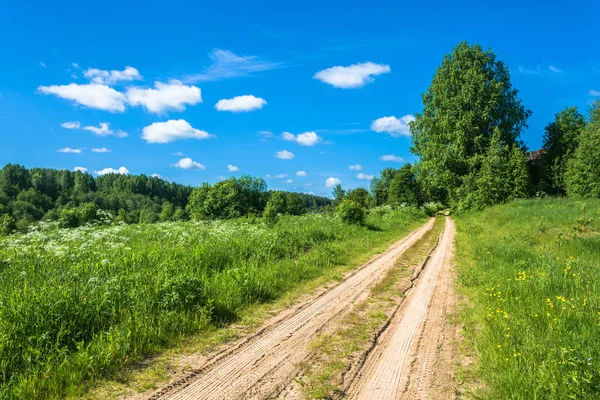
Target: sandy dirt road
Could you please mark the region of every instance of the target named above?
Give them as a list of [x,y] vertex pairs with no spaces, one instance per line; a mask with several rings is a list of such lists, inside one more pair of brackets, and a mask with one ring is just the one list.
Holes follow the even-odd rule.
[[454,222],[446,216],[446,224],[439,244],[431,256],[417,283],[408,294],[403,304],[377,342],[346,394],[349,399],[389,400],[394,399],[443,399],[452,398],[452,366],[454,334],[455,330],[446,319],[455,302],[452,287],[453,277],[450,267],[450,263],[453,253],[453,243],[455,232]]
[[311,341],[326,325],[330,321],[351,308],[354,301],[368,292],[369,288],[383,278],[400,254],[410,247],[428,231],[433,227],[434,218],[361,267],[353,274],[315,298],[286,313],[284,317],[267,326],[251,337],[242,340],[208,360],[201,369],[193,371],[185,377],[154,393],[150,399],[194,400],[199,399],[265,399],[273,396],[298,373],[297,364],[305,359],[310,353],[308,346]]

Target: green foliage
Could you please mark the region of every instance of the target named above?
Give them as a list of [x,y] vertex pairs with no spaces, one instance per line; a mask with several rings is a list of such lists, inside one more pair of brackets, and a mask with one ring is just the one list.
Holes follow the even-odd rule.
[[287,214],[292,215],[303,215],[306,211],[306,207],[304,202],[300,194],[291,192],[286,193],[285,208]]
[[568,195],[577,198],[600,198],[600,101],[597,100],[591,108],[589,121],[581,133],[579,139],[579,145],[575,151],[572,158],[568,160],[565,176],[566,187]]
[[333,204],[336,205],[340,204],[342,200],[343,200],[345,196],[345,192],[342,187],[341,184],[338,184],[334,187],[333,191],[333,195],[334,199]]
[[365,219],[365,211],[364,207],[360,204],[352,200],[348,199],[344,199],[337,208],[336,214],[344,223],[351,224],[363,224]]
[[79,226],[79,215],[77,209],[73,208],[69,209],[66,208],[61,211],[58,222],[62,228],[73,228]]
[[6,214],[2,214],[1,216],[0,214],[0,236],[7,235],[8,235],[14,231],[17,227],[16,226],[16,220],[10,215]]
[[278,222],[280,213],[278,210],[280,209],[270,200],[267,203],[263,212],[263,218],[267,224],[267,225],[272,226]]
[[468,304],[458,316],[465,339],[462,345],[471,345],[464,352],[477,355],[475,365],[469,366],[468,374],[474,376],[481,393],[473,393],[474,398],[499,399],[600,399],[600,345],[595,338],[600,337],[600,271],[597,267],[600,263],[600,201],[586,200],[583,216],[581,203],[572,199],[557,198],[548,200],[524,200],[463,214],[457,218],[456,255],[459,289],[468,299]]
[[408,163],[395,172],[391,181],[388,189],[387,204],[394,205],[406,204],[409,205],[417,205],[419,202],[419,190],[414,176],[413,167]]
[[[519,137],[531,112],[524,108],[518,96],[518,91],[512,86],[508,67],[497,59],[491,50],[484,51],[479,45],[472,45],[462,42],[453,49],[452,53],[445,56],[441,66],[437,70],[430,86],[423,96],[423,111],[416,115],[416,119],[411,125],[413,145],[412,150],[420,159],[416,167],[416,176],[423,189],[426,199],[461,204],[470,204],[465,199],[472,194],[473,182],[478,175],[494,134],[498,140],[511,148],[515,146],[523,147]],[[503,182],[504,187],[512,182]]]
[[346,195],[346,199],[351,200],[359,204],[365,208],[369,208],[371,206],[372,200],[371,196],[367,190],[360,187],[350,191]]
[[396,170],[392,168],[386,168],[380,172],[380,177],[376,177],[371,181],[370,188],[371,194],[373,195],[376,206],[380,206],[388,203],[389,188],[394,177],[396,172]]
[[267,204],[268,206],[270,203],[270,207],[276,214],[285,214],[286,210],[286,196],[285,192],[279,191],[274,191],[270,193],[269,200]]

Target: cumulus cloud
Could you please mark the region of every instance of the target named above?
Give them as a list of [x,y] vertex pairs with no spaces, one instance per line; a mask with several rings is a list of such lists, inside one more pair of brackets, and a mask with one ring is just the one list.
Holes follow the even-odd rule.
[[[137,69],[127,65],[123,71],[113,70],[109,71],[92,68],[90,68],[83,73],[84,76],[89,79],[94,83],[103,84],[114,84],[120,81],[126,81],[141,80],[142,78]],[[72,64],[73,67],[78,68],[74,66],[78,64]]]
[[94,171],[95,174],[100,176],[108,174],[117,174],[128,175],[129,171],[126,167],[122,166],[121,167],[117,169],[109,168],[105,168],[101,170]]
[[194,105],[202,102],[201,89],[195,86],[189,86],[183,85],[179,80],[171,80],[169,83],[155,82],[154,87],[145,89],[136,87],[129,87],[127,90],[127,101],[132,105],[140,105],[150,112],[159,114],[168,111],[182,111],[186,109],[186,105]]
[[333,177],[329,177],[326,181],[325,183],[327,187],[333,187],[339,184],[341,184],[341,180],[338,178]]
[[237,166],[233,165],[229,164],[231,165],[226,166],[228,167],[228,171],[231,172],[235,172],[239,171],[239,168]]
[[307,176],[307,173],[304,171],[297,171],[296,174],[298,176],[303,177]]
[[369,181],[373,179],[374,177],[374,175],[370,175],[362,173],[358,173],[356,177],[360,180],[369,180]]
[[215,136],[204,131],[193,128],[188,122],[182,119],[177,120],[171,120],[164,122],[156,122],[143,128],[142,138],[149,143],[168,143],[175,140],[186,139],[199,139],[197,140],[207,139]]
[[190,158],[189,157],[187,158],[183,158],[178,161],[174,166],[182,169],[191,170],[206,170],[205,166],[199,163],[194,161]]
[[92,152],[99,153],[106,153],[111,152],[111,150],[106,148],[92,148]]
[[77,166],[72,170],[74,171],[85,172],[83,173],[87,172],[87,168],[79,166]]
[[405,161],[404,160],[402,157],[394,155],[384,155],[380,157],[381,162],[382,161],[401,162]]
[[288,132],[283,132],[282,138],[287,141],[293,141],[301,145],[306,146],[312,146],[318,143],[322,142],[322,138],[317,135],[316,132],[307,132],[296,135]]
[[381,133],[383,132],[388,133],[393,137],[406,136],[410,136],[410,131],[409,122],[415,121],[415,117],[411,114],[407,114],[398,119],[394,116],[389,116],[380,118],[373,121],[371,125],[371,129],[376,132]]
[[385,73],[389,73],[391,69],[389,65],[368,62],[364,63],[359,63],[348,66],[336,66],[317,72],[313,77],[313,78],[338,88],[359,88],[374,81],[373,76],[377,76]]
[[358,171],[362,170],[363,168],[360,164],[356,164],[354,165],[349,165],[348,168],[349,170],[353,170]]
[[219,111],[244,112],[260,109],[267,104],[266,100],[256,97],[252,95],[243,95],[241,96],[237,96],[231,99],[221,99],[216,103],[215,108]]
[[108,86],[101,84],[94,83],[88,84],[81,84],[72,83],[68,85],[60,85],[42,86],[38,87],[37,92],[44,94],[51,94],[83,106],[113,112],[124,112],[125,106],[127,100],[124,94],[115,90]]
[[253,73],[275,69],[281,67],[283,63],[275,63],[260,59],[258,56],[239,56],[228,50],[215,49],[209,54],[212,64],[205,69],[203,73],[196,74],[186,77],[185,81],[190,82],[211,81],[250,75]]
[[280,151],[276,152],[276,157],[280,159],[289,160],[293,159],[295,156],[292,152],[285,150]]
[[81,125],[79,121],[68,121],[70,122],[65,122],[61,124],[62,127],[68,129],[78,129],[82,126]]
[[594,97],[600,96],[600,91],[593,90],[589,90],[589,95],[592,96],[596,96]]
[[74,153],[78,154],[82,152],[82,150],[77,148],[73,148],[67,147],[66,148],[62,148],[58,150],[57,151],[57,152],[64,153]]

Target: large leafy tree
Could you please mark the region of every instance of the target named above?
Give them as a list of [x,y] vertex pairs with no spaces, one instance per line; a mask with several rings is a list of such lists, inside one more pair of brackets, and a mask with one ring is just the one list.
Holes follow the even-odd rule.
[[455,206],[461,201],[459,197],[469,195],[463,186],[481,169],[483,161],[495,131],[500,142],[512,147],[524,147],[520,135],[531,112],[523,106],[516,89],[512,86],[508,67],[501,62],[491,50],[484,51],[479,45],[472,45],[462,42],[446,55],[438,68],[428,89],[422,96],[423,108],[411,125],[413,145],[412,151],[420,158],[416,171],[417,180],[421,183],[427,197],[449,202]]
[[577,111],[577,107],[569,107],[556,114],[555,120],[546,126],[544,136],[544,142],[543,147],[546,152],[542,157],[542,166],[543,170],[542,183],[542,188],[545,192],[553,194],[565,194],[566,190],[566,184],[564,178],[567,166],[567,161],[572,158],[579,143],[579,137],[586,124],[585,117]]
[[418,189],[417,184],[414,178],[413,169],[410,163],[406,163],[403,167],[396,171],[393,178],[390,183],[388,192],[387,203],[392,205],[407,204],[414,205],[418,204]]
[[396,170],[392,168],[386,168],[380,172],[380,177],[376,177],[371,181],[370,186],[370,190],[375,202],[375,205],[382,205],[387,203],[388,201],[389,188],[393,178],[395,177]]
[[568,195],[577,198],[587,198],[589,197],[600,198],[600,99],[593,104],[590,110],[590,115],[588,123],[579,136],[579,145],[575,151],[572,158],[568,160],[565,176],[565,184]]

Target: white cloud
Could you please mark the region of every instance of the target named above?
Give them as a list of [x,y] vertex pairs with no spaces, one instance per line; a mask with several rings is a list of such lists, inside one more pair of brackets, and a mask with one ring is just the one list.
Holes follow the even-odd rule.
[[46,68],[46,64],[44,62],[40,62],[39,65],[44,68]]
[[239,168],[236,166],[230,164],[229,166],[228,164],[228,171],[231,172],[235,172],[239,171]]
[[286,150],[284,150],[276,152],[276,157],[280,159],[289,160],[293,159],[295,156],[293,153]]
[[380,118],[373,121],[371,125],[372,130],[379,133],[384,132],[389,133],[393,137],[406,136],[410,136],[410,130],[409,123],[416,120],[412,114],[408,114],[398,119],[394,116],[389,116]]
[[150,112],[159,114],[168,111],[182,111],[186,109],[186,105],[194,105],[202,102],[201,89],[195,86],[189,86],[183,85],[179,80],[172,80],[168,83],[164,83],[156,81],[153,88],[144,89],[136,87],[129,87],[127,90],[127,101],[132,105],[140,105]]
[[182,169],[191,170],[206,170],[205,166],[199,163],[194,161],[190,158],[189,157],[187,158],[183,158],[178,161],[174,166]]
[[259,135],[260,135],[266,138],[270,138],[273,137],[273,133],[271,131],[265,130],[261,130],[260,132],[259,130]]
[[551,71],[555,73],[561,73],[564,72],[560,69],[552,65],[551,65],[547,68]]
[[79,121],[71,121],[69,122],[65,122],[61,124],[62,127],[68,129],[78,129],[82,126],[81,125]]
[[360,63],[347,66],[335,66],[318,72],[312,77],[314,78],[338,88],[359,88],[369,83],[374,81],[373,76],[391,72],[391,69],[389,65],[367,62],[365,63]]
[[92,148],[92,152],[99,153],[107,153],[112,151],[112,150],[105,148]]
[[260,109],[267,104],[266,100],[256,97],[252,95],[243,95],[241,96],[237,96],[231,99],[221,99],[216,103],[215,108],[219,111],[244,112]]
[[292,183],[294,181],[292,179],[288,179],[284,182],[288,183]]
[[282,138],[287,141],[293,141],[301,145],[306,146],[312,146],[318,143],[322,142],[322,138],[317,135],[316,132],[307,132],[296,135],[296,136],[288,132],[283,132]]
[[405,161],[404,160],[402,157],[394,155],[384,155],[380,157],[381,162],[382,161],[401,162]]
[[212,81],[216,80],[250,75],[253,73],[275,69],[281,67],[283,63],[275,63],[262,60],[256,56],[239,56],[228,50],[215,49],[209,54],[212,64],[202,73],[196,74],[186,77],[185,81],[189,82]]
[[307,176],[307,173],[304,171],[297,171],[296,174],[298,176],[303,177]]
[[265,178],[270,179],[270,178],[281,179],[287,177],[288,175],[284,173],[280,174],[276,174],[276,175],[267,174],[266,173]]
[[88,126],[83,128],[85,130],[90,131],[99,136],[107,136],[112,134],[113,133],[112,129],[109,128],[110,124],[105,122],[99,124],[99,127],[92,126]]
[[154,173],[150,176],[153,177],[158,178],[162,178],[162,177],[161,175],[157,173]]
[[72,170],[74,171],[85,172],[83,173],[87,172],[87,168],[78,166],[77,166]]
[[359,164],[354,164],[356,165],[352,165],[348,166],[348,169],[351,170],[359,171],[363,169],[363,167]]
[[78,64],[73,62],[72,64],[71,62],[71,66],[74,68],[79,68],[79,65]]
[[184,156],[186,155],[182,152],[180,151],[178,152],[172,153],[172,155],[177,156]]
[[360,180],[369,180],[369,181],[373,179],[374,177],[374,175],[369,175],[362,173],[358,173],[356,177]]
[[188,122],[182,119],[177,120],[171,120],[164,122],[156,122],[143,128],[142,138],[149,143],[167,143],[181,139],[207,139],[215,136],[210,134],[207,132],[193,128]]
[[116,170],[112,168],[105,168],[101,170],[95,171],[94,172],[95,174],[100,176],[108,174],[117,174],[128,175],[129,171],[126,167],[122,166]]
[[67,85],[62,85],[42,86],[38,87],[37,91],[44,94],[52,94],[64,99],[69,100],[86,107],[104,110],[112,112],[121,112],[125,110],[126,96],[122,93],[115,90],[105,85],[93,83],[80,85],[75,83]]
[[78,154],[82,152],[82,150],[80,149],[76,149],[68,147],[65,148],[64,148],[57,150],[57,152],[66,153],[74,153]]
[[341,180],[338,178],[333,177],[329,177],[326,181],[325,183],[327,187],[333,187],[339,184],[341,184]]
[[[142,78],[137,69],[127,65],[123,71],[113,70],[109,71],[92,68],[90,68],[83,73],[86,78],[90,79],[93,83],[104,84],[114,84],[120,81],[126,81],[141,80]],[[74,67],[78,64],[72,64]]]
[[589,95],[592,96],[600,96],[600,91],[593,90],[589,90]]
[[219,181],[223,181],[228,179],[227,177],[220,175],[218,175],[217,178]]

